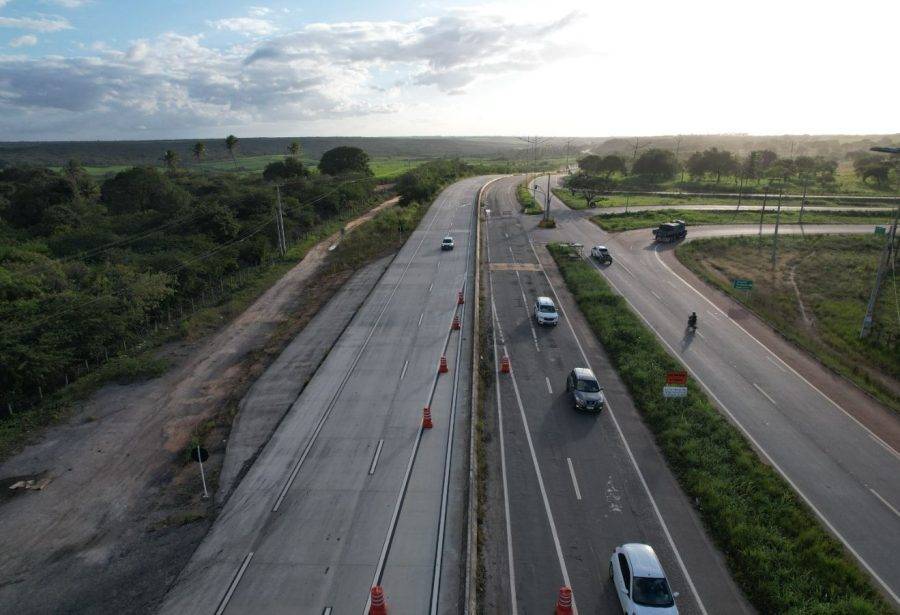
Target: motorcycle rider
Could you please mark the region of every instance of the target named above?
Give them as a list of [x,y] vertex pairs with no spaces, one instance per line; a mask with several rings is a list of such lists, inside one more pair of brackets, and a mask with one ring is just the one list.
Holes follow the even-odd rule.
[[688,327],[693,330],[696,330],[697,326],[697,317],[696,312],[692,312],[688,320]]

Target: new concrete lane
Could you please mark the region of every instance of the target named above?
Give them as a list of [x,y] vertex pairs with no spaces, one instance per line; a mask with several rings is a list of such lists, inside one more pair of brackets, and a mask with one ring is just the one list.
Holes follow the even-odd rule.
[[[487,308],[494,307],[493,327],[499,355],[509,355],[512,365],[511,374],[498,374],[498,390],[490,391],[495,429],[501,432],[507,492],[488,494],[498,508],[508,504],[511,541],[509,550],[494,549],[487,553],[512,553],[512,567],[503,555],[488,563],[494,578],[511,567],[512,586],[497,585],[510,594],[497,601],[497,612],[544,612],[553,606],[560,586],[570,582],[580,613],[618,610],[618,597],[608,578],[608,562],[614,547],[629,541],[653,544],[663,563],[683,613],[751,612],[729,576],[722,557],[712,546],[691,506],[679,489],[617,375],[558,280],[551,287],[525,232],[515,199],[515,185],[521,178],[509,178],[497,182],[487,189],[486,208],[491,211],[486,223]],[[581,347],[605,388],[610,407],[598,416],[575,412],[566,394],[565,379],[570,368],[585,365]],[[538,328],[530,311],[536,296],[553,296],[558,291],[564,312],[558,327]],[[507,540],[504,526],[489,528],[492,540]],[[499,437],[491,441],[501,447]]]
[[[900,566],[896,566],[900,543],[900,455],[894,445],[899,427],[897,417],[885,409],[878,422],[884,438],[855,417],[853,409],[838,406],[740,326],[740,320],[751,317],[739,308],[726,313],[702,296],[666,264],[660,252],[672,249],[652,246],[649,229],[613,235],[604,232],[594,224],[563,208],[553,211],[559,226],[555,231],[533,230],[535,241],[567,240],[589,245],[605,243],[613,253],[613,265],[598,269],[647,321],[674,355],[678,356],[713,396],[718,406],[731,417],[854,554],[886,594],[896,601],[900,590]],[[827,233],[872,232],[872,226],[806,225],[802,228],[782,225],[781,233]],[[758,227],[737,226],[729,227],[691,227],[690,236],[721,236],[758,233]],[[698,312],[700,325],[697,336],[686,336],[684,326],[690,311]],[[771,234],[773,226],[764,224],[763,233]]]
[[[427,613],[430,600],[453,391],[453,373],[440,376],[431,400],[439,359],[445,351],[452,369],[457,369],[455,355],[461,351],[459,369],[468,374],[471,340],[449,330],[454,313],[465,315],[472,301],[457,307],[457,292],[464,288],[471,299],[472,252],[469,248],[474,219],[475,195],[485,179],[475,178],[456,183],[441,194],[316,373],[225,506],[220,517],[167,598],[162,613],[209,612],[321,613],[328,606],[338,613],[362,613],[381,563],[386,593],[396,612]],[[422,408],[431,401],[436,427],[420,435]],[[448,233],[456,240],[456,250],[441,252],[439,241]],[[462,531],[461,523],[448,527],[448,543],[456,545]],[[394,547],[385,548],[395,520]],[[457,597],[450,591],[445,599],[455,606]],[[455,580],[459,570],[450,565],[448,574]],[[467,457],[460,452],[455,459],[464,464]],[[404,480],[411,470],[408,492]]]

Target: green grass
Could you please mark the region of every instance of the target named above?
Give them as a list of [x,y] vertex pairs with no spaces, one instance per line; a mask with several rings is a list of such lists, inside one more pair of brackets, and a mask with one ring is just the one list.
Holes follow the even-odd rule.
[[[640,195],[610,194],[599,199],[595,204],[596,208],[654,206],[670,206],[674,208],[687,205],[713,205],[738,208],[738,197],[727,198],[710,196],[678,195]],[[807,200],[807,206],[824,207],[891,207],[891,203],[867,202],[836,198],[832,199]],[[572,209],[580,210],[588,207],[584,198],[563,188],[556,188],[552,190],[556,196]],[[758,198],[742,198],[741,206],[762,207],[765,199]],[[800,199],[783,199],[782,205],[800,207],[802,203]],[[765,201],[766,209],[777,207],[777,196]]]
[[[679,259],[702,278],[745,305],[788,339],[816,357],[827,366],[850,380],[896,411],[900,411],[900,350],[900,328],[895,281],[890,273],[885,281],[875,313],[875,327],[871,336],[865,340],[859,340],[859,333],[884,241],[883,237],[873,236],[786,236],[779,239],[779,260],[774,271],[771,265],[772,238],[718,238],[693,241],[678,247],[675,253]],[[754,279],[754,290],[749,294],[732,290],[730,281],[735,278]],[[803,318],[797,295],[798,290],[808,319]],[[791,283],[792,272],[797,291]]]
[[[759,224],[760,212],[746,211],[701,211],[669,209],[610,214],[601,214],[591,217],[591,220],[606,231],[614,232],[654,227],[677,218],[683,220],[689,225],[730,224]],[[891,217],[890,212],[838,212],[806,211],[803,216],[804,224],[870,224],[875,225],[888,223]],[[780,224],[795,224],[799,222],[799,211],[783,211],[780,217]],[[776,212],[768,212],[763,215],[763,224],[774,224],[776,220]]]
[[565,205],[574,210],[582,210],[588,207],[586,200],[582,197],[573,193],[567,189],[557,188],[553,188],[552,191],[554,195],[562,201]]
[[587,321],[609,355],[686,494],[697,501],[699,511],[713,539],[726,558],[734,579],[755,608],[762,613],[888,613],[893,612],[837,541],[829,535],[783,479],[759,459],[739,432],[714,408],[700,388],[693,382],[688,382],[689,394],[685,400],[665,399],[661,394],[666,372],[685,369],[679,362],[670,356],[621,296],[615,294],[598,272],[582,259],[571,259],[563,245],[548,246]]
[[522,209],[523,213],[530,215],[542,214],[544,210],[535,200],[530,190],[526,186],[525,181],[517,186],[516,193],[517,199]]

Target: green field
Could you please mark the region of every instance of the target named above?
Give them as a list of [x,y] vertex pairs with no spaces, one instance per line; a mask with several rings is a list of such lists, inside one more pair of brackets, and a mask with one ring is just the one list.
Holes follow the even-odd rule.
[[[900,411],[900,308],[895,280],[892,273],[886,278],[875,314],[875,327],[871,336],[861,341],[858,336],[885,238],[877,236],[832,236],[786,236],[779,238],[779,259],[774,271],[770,265],[772,238],[715,238],[689,242],[676,248],[678,259],[705,280],[744,304],[786,337],[815,356],[827,366],[851,380],[896,411]],[[754,279],[754,290],[749,294],[732,290],[731,280],[735,278]]]
[[[660,210],[640,211],[624,213],[599,214],[591,217],[591,221],[607,231],[616,232],[655,227],[662,223],[677,219],[683,220],[689,225],[732,224],[744,224],[751,225],[759,223],[761,212],[751,211],[708,211],[664,209]],[[803,215],[803,224],[865,224],[882,225],[891,221],[891,212],[806,211]],[[799,224],[799,211],[783,211],[780,216],[780,224]],[[763,216],[763,224],[775,224],[777,216],[775,212],[765,212]]]
[[666,352],[655,336],[594,268],[581,258],[571,258],[568,249],[557,244],[548,247],[589,325],[601,343],[654,436],[659,447],[686,494],[695,502],[696,509],[726,560],[735,581],[759,613],[868,614],[892,612],[844,549],[822,526],[791,488],[770,466],[762,462],[738,430],[715,409],[695,381],[689,379],[687,399],[665,399],[659,394],[667,372],[684,370],[683,365]]
[[[597,208],[640,206],[670,206],[674,208],[687,205],[717,205],[738,208],[738,197],[729,198],[721,197],[690,195],[681,196],[673,195],[637,195],[611,194],[599,199],[596,204]],[[852,199],[833,198],[808,200],[806,206],[856,207],[891,206],[891,202],[862,202]],[[562,188],[556,188],[552,191],[566,205],[572,209],[578,210],[587,209],[587,203],[583,197]],[[754,198],[742,198],[740,206],[747,206],[773,208],[777,207],[778,201],[776,196],[768,199]],[[803,201],[799,199],[782,199],[782,205],[800,207]]]

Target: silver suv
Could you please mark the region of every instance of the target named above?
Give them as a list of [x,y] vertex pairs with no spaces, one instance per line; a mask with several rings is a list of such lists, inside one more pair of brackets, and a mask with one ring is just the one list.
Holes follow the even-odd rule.
[[543,325],[558,325],[559,317],[555,304],[549,297],[540,296],[536,299],[533,310],[535,318],[538,324]]
[[576,409],[599,413],[601,412],[605,404],[605,398],[603,390],[595,376],[589,368],[579,368],[572,369],[567,379],[567,390],[572,397],[573,402]]

